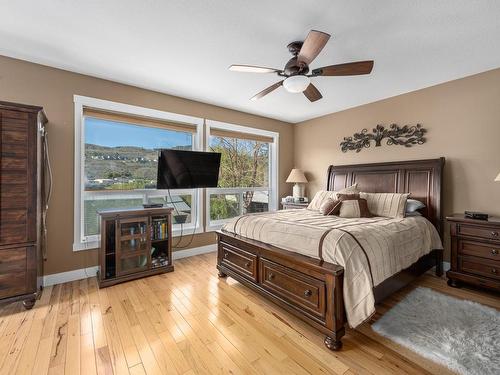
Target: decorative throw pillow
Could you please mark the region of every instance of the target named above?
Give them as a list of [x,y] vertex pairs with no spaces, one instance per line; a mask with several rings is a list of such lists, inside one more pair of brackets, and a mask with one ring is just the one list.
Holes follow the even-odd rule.
[[337,199],[341,201],[348,200],[353,200],[360,199],[360,194],[358,193],[354,193],[352,194],[337,194]]
[[372,217],[372,216],[368,208],[367,200],[360,198],[358,199],[353,199],[345,200],[341,201],[339,216],[343,218],[357,218]]
[[335,196],[336,192],[332,191],[321,190],[317,192],[316,193],[314,197],[307,207],[307,209],[312,210],[319,210],[324,201],[328,199],[335,199]]
[[322,204],[319,210],[321,214],[325,216],[330,215],[334,215],[338,214],[341,205],[341,201],[328,198]]
[[385,217],[396,218],[401,218],[405,216],[405,211],[407,199],[410,194],[408,193],[364,193],[360,193],[360,197],[367,200],[368,208],[372,215]]
[[358,193],[360,192],[357,189],[357,183],[351,186],[343,189],[339,191],[331,191],[321,190],[317,192],[312,200],[306,209],[318,211],[325,200],[330,199],[337,200],[337,194]]

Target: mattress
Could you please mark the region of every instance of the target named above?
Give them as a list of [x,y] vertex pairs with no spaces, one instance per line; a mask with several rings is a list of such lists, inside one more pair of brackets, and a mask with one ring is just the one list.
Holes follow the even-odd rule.
[[276,246],[283,249],[343,266],[344,270],[344,301],[348,323],[352,327],[356,327],[371,317],[375,312],[375,300],[372,289],[388,278],[403,270],[434,249],[442,249],[442,244],[436,228],[425,217],[390,218],[380,217],[347,219],[331,215],[325,216],[316,211],[298,209],[245,215],[234,218],[223,227],[224,231]]

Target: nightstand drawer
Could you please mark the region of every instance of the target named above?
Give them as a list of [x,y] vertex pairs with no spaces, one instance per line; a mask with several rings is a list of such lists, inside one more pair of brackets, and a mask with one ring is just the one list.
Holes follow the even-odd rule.
[[468,236],[479,237],[487,239],[496,240],[500,241],[500,230],[479,226],[464,224],[457,224],[457,230],[458,234],[464,236]]
[[479,258],[463,256],[458,258],[459,262],[459,267],[460,271],[476,275],[484,276],[496,279],[500,279],[500,262],[496,261],[489,261],[483,260]]
[[489,259],[496,261],[500,261],[500,245],[479,242],[464,240],[459,240],[458,245],[458,253],[461,255],[471,256],[484,258]]

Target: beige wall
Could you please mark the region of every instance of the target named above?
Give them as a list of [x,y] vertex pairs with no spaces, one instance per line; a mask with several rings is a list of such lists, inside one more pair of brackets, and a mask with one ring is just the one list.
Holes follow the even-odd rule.
[[[0,100],[43,106],[49,119],[48,129],[49,133],[49,144],[54,175],[54,189],[48,217],[48,259],[45,265],[44,273],[49,274],[67,271],[96,265],[96,250],[72,252],[73,236],[73,179],[74,145],[73,95],[77,94],[209,119],[222,121],[274,131],[280,133],[279,172],[279,196],[290,194],[291,187],[284,182],[293,165],[293,125],[270,119],[146,90],[74,73],[0,56]],[[191,247],[195,247],[213,243],[215,238],[213,233],[197,235]]]
[[[49,119],[49,130],[51,157],[55,177],[54,192],[49,212],[48,259],[45,265],[45,275],[96,265],[96,250],[72,252],[73,234],[73,95],[77,94],[167,111],[280,132],[279,179],[279,197],[290,194],[291,187],[284,182],[291,168],[295,166],[304,169],[310,182],[307,187],[309,197],[325,186],[326,170],[329,164],[344,164],[446,157],[444,188],[444,213],[461,212],[468,208],[500,215],[500,183],[494,183],[493,179],[500,171],[500,69],[495,70],[307,121],[295,125],[137,88],[108,81],[0,56],[0,100],[44,106]],[[389,124],[394,122],[400,124],[422,123],[428,130],[426,144],[408,149],[396,146],[385,146],[363,150],[359,153],[351,152],[341,153],[339,144],[343,137],[365,128],[371,128],[378,123]],[[214,234],[197,235],[191,246],[195,247],[213,243]]]
[[[297,125],[295,133],[295,166],[304,169],[310,182],[307,186],[310,198],[318,189],[323,189],[326,183],[326,171],[329,164],[348,164],[432,158],[444,156],[446,160],[444,182],[444,215],[467,210],[477,210],[500,215],[500,184],[492,181],[500,171],[500,69],[491,71],[336,113],[304,122]],[[358,153],[351,151],[342,154],[339,144],[344,136],[349,136],[364,128],[372,129],[376,124],[421,124],[428,130],[426,144],[410,148],[383,145],[377,148],[364,149]]]

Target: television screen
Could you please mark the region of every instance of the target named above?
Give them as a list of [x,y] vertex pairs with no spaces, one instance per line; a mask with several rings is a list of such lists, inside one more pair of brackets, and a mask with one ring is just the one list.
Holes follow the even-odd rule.
[[177,189],[217,187],[218,181],[221,154],[212,152],[185,151],[169,149],[160,150],[158,162],[157,189]]

